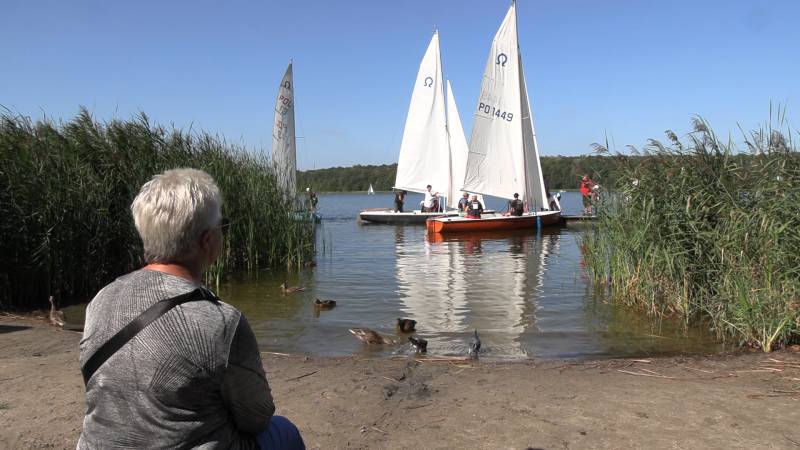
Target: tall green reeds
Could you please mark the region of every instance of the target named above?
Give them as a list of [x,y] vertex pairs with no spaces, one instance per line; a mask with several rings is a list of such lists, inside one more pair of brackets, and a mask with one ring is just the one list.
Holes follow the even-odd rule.
[[134,228],[129,206],[142,184],[158,173],[170,168],[191,167],[206,170],[215,178],[224,196],[223,213],[232,219],[233,224],[226,238],[226,252],[208,274],[211,284],[228,272],[299,264],[313,254],[313,224],[292,219],[293,205],[279,193],[268,159],[205,133],[190,133],[151,124],[144,113],[134,120],[115,120],[105,123],[97,123],[84,109],[70,122],[57,124],[47,120],[35,122],[7,112],[0,114],[0,274],[0,308],[33,308],[47,305],[47,295],[55,295],[63,304],[88,300],[98,289],[118,276],[142,265],[141,243]]
[[[719,339],[731,339],[769,351],[800,337],[800,154],[792,142],[791,130],[782,132],[767,125],[755,131],[743,134],[744,153],[731,141],[721,141],[703,120],[695,119],[694,129],[682,142],[673,131],[666,131],[669,145],[651,139],[643,152],[632,156],[617,155],[614,193],[599,212],[599,227],[586,233],[587,263],[596,281],[609,287],[614,300],[645,309],[653,315],[681,317],[688,323],[709,320]],[[603,146],[595,145],[602,152],[608,152]]]

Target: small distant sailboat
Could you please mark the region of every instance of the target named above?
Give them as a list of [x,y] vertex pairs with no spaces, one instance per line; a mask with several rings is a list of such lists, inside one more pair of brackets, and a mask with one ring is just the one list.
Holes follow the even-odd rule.
[[374,195],[375,193],[373,187],[373,186],[370,182],[367,192],[368,195]]
[[443,217],[427,219],[427,230],[434,233],[457,232],[477,232],[516,229],[560,224],[560,211],[551,209],[545,191],[539,155],[518,40],[516,12],[516,5],[514,0],[494,38],[485,69],[470,142],[463,189],[480,194],[510,199],[518,192],[526,207],[522,216],[506,216],[498,214],[483,214],[481,218]]

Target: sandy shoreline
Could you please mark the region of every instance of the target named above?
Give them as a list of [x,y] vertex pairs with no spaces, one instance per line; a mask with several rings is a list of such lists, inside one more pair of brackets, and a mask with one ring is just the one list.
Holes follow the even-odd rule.
[[[321,358],[263,353],[263,357],[279,413],[292,419],[301,429],[308,448],[416,448],[557,449],[576,448],[753,448],[786,449],[800,448],[800,353],[778,352],[720,356],[587,361],[540,361],[505,363],[401,359]],[[37,321],[0,318],[0,448],[75,448],[84,410],[83,388],[77,359],[80,333],[57,330]]]

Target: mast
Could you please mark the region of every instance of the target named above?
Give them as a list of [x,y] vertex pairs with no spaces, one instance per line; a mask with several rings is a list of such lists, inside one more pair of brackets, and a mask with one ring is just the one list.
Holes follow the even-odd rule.
[[[521,51],[519,44],[518,26],[515,26],[518,61],[521,112],[523,116],[521,129],[523,148],[523,157],[525,184],[525,201],[529,211],[537,211],[541,208],[549,209],[544,183],[535,130],[533,123],[533,116],[530,104],[524,72]],[[516,8],[514,8],[514,18],[516,23],[518,17]],[[516,1],[512,0],[512,6],[516,5]]]

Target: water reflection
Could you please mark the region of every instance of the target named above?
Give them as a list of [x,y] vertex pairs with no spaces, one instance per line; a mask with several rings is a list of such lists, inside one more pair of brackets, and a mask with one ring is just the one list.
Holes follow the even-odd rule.
[[410,242],[403,237],[403,231],[397,230],[395,247],[398,293],[403,314],[416,319],[422,324],[419,331],[437,336],[441,339],[428,345],[439,353],[460,354],[466,352],[466,343],[473,329],[478,329],[487,344],[485,352],[508,357],[527,357],[529,351],[522,337],[527,333],[536,332],[536,314],[550,254],[559,250],[558,230],[549,230],[539,235],[523,232],[474,235],[439,235],[427,238],[421,242]]

